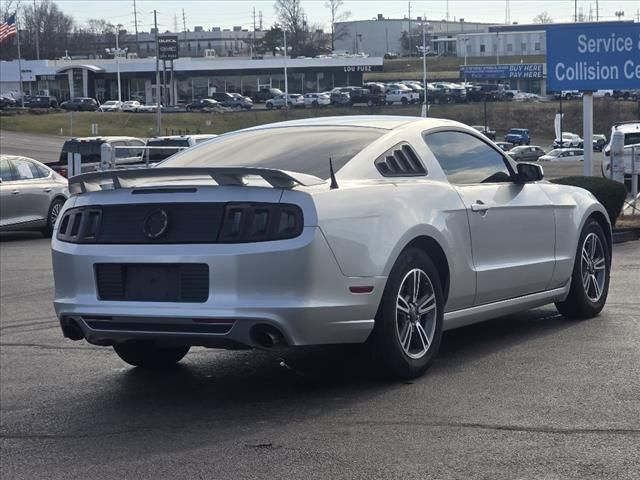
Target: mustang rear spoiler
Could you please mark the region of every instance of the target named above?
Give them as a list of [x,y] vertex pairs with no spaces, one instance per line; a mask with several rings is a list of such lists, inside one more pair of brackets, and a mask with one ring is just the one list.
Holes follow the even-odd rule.
[[243,186],[247,184],[246,177],[260,177],[274,188],[283,188],[288,189],[298,186],[308,186],[324,184],[325,181],[315,176],[275,169],[243,167],[169,167],[165,168],[155,168],[112,170],[82,174],[69,178],[69,192],[74,194],[111,189],[130,188],[143,185],[149,180],[173,179],[171,180],[211,179],[221,186]]

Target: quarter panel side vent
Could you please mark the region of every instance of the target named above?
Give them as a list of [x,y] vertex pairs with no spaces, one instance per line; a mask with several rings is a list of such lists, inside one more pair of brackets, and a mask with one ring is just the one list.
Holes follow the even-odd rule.
[[423,176],[427,174],[426,169],[413,149],[408,143],[400,143],[391,148],[377,159],[374,163],[380,174],[386,177],[400,177]]

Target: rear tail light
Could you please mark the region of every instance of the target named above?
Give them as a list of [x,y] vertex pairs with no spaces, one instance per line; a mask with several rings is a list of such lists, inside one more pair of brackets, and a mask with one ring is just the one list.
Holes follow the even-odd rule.
[[295,205],[285,204],[228,204],[225,208],[225,212],[221,231],[218,239],[218,243],[244,243],[290,239],[298,236],[302,233],[303,223],[303,217],[301,209]]

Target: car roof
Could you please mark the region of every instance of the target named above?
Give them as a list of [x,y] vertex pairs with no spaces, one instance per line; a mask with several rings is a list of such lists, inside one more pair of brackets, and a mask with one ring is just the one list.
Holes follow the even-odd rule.
[[622,131],[623,133],[627,133],[631,132],[640,131],[640,121],[629,121],[631,122],[627,122],[616,124],[615,123],[612,127],[612,132],[616,130]]
[[26,160],[31,161],[37,163],[46,167],[46,165],[39,161],[31,157],[29,157],[22,155],[16,155],[0,154],[0,160]]
[[360,115],[342,116],[312,118],[280,122],[272,124],[253,127],[249,129],[258,129],[280,127],[301,127],[314,126],[323,127],[344,126],[370,128],[376,128],[388,130],[394,130],[410,124],[421,122],[425,122],[425,128],[431,128],[439,126],[456,125],[460,124],[457,122],[436,118],[426,118],[406,116]]
[[67,141],[79,141],[83,142],[94,141],[107,141],[130,140],[143,140],[137,137],[121,136],[95,136],[93,137],[77,137],[68,139]]

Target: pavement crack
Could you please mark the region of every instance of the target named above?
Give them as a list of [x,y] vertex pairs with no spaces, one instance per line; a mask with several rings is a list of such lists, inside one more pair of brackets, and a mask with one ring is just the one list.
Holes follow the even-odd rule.
[[391,421],[351,421],[349,423],[370,425],[368,424],[403,425],[414,425],[428,427],[443,427],[458,428],[479,429],[501,431],[532,433],[555,434],[573,435],[574,434],[601,434],[624,435],[640,435],[640,428],[588,428],[566,427],[568,428],[545,426],[529,426],[467,422],[446,422],[390,420]]
[[85,347],[59,346],[43,344],[31,343],[0,343],[0,348],[7,347],[16,347],[35,348],[53,350],[97,350],[92,347]]

